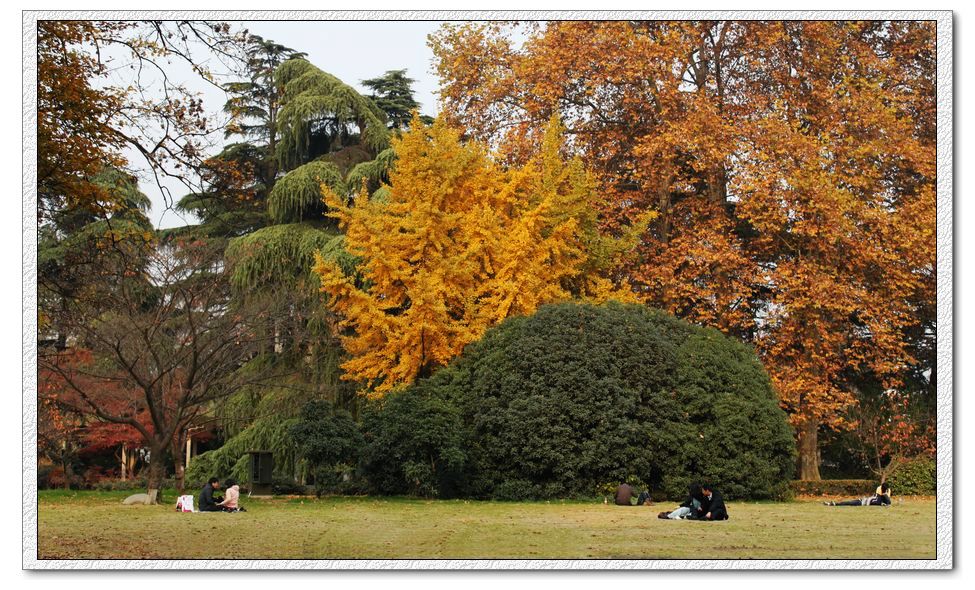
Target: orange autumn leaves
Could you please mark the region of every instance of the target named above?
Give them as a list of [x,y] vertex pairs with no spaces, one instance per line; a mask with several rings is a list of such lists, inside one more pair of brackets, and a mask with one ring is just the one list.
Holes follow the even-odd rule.
[[493,325],[510,316],[530,314],[541,304],[580,297],[596,301],[633,298],[626,289],[620,289],[604,276],[608,269],[619,264],[646,226],[646,217],[615,239],[599,234],[595,215],[593,182],[578,160],[565,161],[560,154],[562,140],[557,118],[550,120],[539,151],[522,166],[506,169],[497,163],[482,144],[461,141],[458,132],[439,120],[428,128],[415,118],[408,133],[393,141],[397,158],[384,199],[372,199],[362,190],[351,205],[324,186],[325,201],[344,232],[345,249],[360,261],[355,276],[346,275],[337,263],[319,256],[314,269],[345,331],[342,340],[351,357],[343,366],[347,377],[369,383],[374,394],[382,394],[446,364]]
[[[934,23],[899,21],[683,21],[677,22],[567,21],[527,26],[515,35],[504,23],[448,25],[431,38],[443,101],[443,116],[470,135],[499,146],[504,161],[519,163],[536,140],[543,121],[557,109],[571,133],[573,150],[589,165],[598,185],[601,227],[610,230],[646,209],[659,213],[631,264],[623,270],[637,293],[648,303],[755,343],[796,426],[813,439],[820,424],[838,425],[855,396],[855,379],[866,377],[895,389],[914,362],[908,333],[926,330],[934,309],[936,80]],[[803,477],[817,477],[815,469],[803,470]]]

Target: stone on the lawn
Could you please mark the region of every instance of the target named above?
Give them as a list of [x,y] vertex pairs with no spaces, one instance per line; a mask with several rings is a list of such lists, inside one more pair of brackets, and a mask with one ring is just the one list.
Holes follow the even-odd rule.
[[149,502],[149,494],[144,493],[130,495],[125,499],[121,502],[125,505],[148,504]]

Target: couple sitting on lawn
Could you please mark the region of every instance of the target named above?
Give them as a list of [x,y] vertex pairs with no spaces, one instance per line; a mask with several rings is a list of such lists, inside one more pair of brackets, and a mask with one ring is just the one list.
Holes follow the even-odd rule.
[[239,512],[245,510],[238,506],[239,494],[239,487],[233,479],[228,479],[226,493],[224,498],[214,498],[214,494],[215,490],[219,490],[221,486],[217,477],[211,477],[208,482],[201,491],[199,502],[199,510],[202,512]]
[[691,484],[689,488],[688,496],[678,508],[670,512],[665,511],[658,514],[659,519],[681,519],[714,521],[719,520],[728,520],[729,516],[721,494],[710,484]]

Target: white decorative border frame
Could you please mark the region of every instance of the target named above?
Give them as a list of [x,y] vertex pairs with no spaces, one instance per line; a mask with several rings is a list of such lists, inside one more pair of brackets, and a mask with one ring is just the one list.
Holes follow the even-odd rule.
[[[799,570],[869,570],[952,569],[954,553],[953,500],[953,284],[953,14],[948,11],[467,11],[23,11],[23,247],[23,413],[22,448],[23,470],[23,569],[82,570],[250,569],[281,570],[341,569],[356,570],[567,570],[639,570],[652,569],[743,570],[766,569]],[[179,18],[211,20],[572,20],[642,19],[661,20],[928,20],[937,22],[938,113],[937,118],[937,259],[938,376],[937,433],[938,499],[937,504],[936,559],[818,560],[444,560],[38,560],[37,555],[37,475],[36,422],[37,418],[36,185],[36,21],[41,20],[71,19],[129,20]]]

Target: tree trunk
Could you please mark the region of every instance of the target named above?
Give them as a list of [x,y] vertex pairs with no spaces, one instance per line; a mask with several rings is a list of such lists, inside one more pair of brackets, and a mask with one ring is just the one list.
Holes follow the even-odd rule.
[[128,479],[128,465],[127,448],[124,442],[121,447],[121,479],[124,480]]
[[184,442],[184,437],[178,437],[173,441],[172,450],[172,454],[174,461],[175,475],[177,492],[181,495],[184,493],[185,485],[185,465],[182,460],[181,454],[183,450]]
[[134,448],[128,452],[127,469],[128,479],[132,479],[137,476],[136,469],[138,458],[138,454]]
[[818,439],[818,422],[810,418],[800,426],[799,433],[799,480],[812,480],[817,481],[821,479],[819,468]]
[[64,479],[63,488],[65,490],[71,490],[71,484],[74,479],[74,473],[70,458],[62,459],[62,467]]
[[148,478],[147,493],[149,496],[148,504],[158,504],[162,502],[161,488],[165,477],[165,449],[161,447],[159,448],[152,448],[150,452],[150,458],[148,468]]
[[61,447],[62,451],[60,459],[64,478],[64,482],[63,486],[65,490],[69,490],[74,477],[74,473],[72,464],[71,455],[68,451],[68,447],[66,441],[61,441]]

